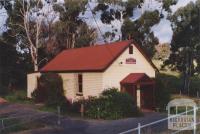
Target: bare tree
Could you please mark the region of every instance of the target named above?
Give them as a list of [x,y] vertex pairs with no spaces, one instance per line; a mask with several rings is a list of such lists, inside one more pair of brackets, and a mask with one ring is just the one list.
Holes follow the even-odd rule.
[[[54,14],[52,15],[51,13],[51,17],[49,20],[48,16],[52,10],[46,9],[42,9],[43,5],[41,0],[17,0],[21,2],[22,7],[20,11],[21,14],[19,16],[23,17],[23,21],[22,25],[20,25],[25,31],[26,36],[27,40],[27,46],[31,56],[33,65],[34,65],[34,71],[38,71],[38,62],[39,64],[38,57],[38,50],[44,43],[45,38],[49,39],[51,35],[49,34],[48,33],[49,37],[43,37],[44,27],[48,27],[48,30],[50,30],[50,28],[52,24],[56,18],[56,15]],[[46,32],[50,32],[51,31],[44,31]]]

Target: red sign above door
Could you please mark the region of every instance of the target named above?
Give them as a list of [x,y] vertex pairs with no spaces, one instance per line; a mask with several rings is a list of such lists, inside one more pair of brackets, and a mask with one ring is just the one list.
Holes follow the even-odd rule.
[[136,59],[132,58],[127,58],[126,60],[126,64],[136,64]]

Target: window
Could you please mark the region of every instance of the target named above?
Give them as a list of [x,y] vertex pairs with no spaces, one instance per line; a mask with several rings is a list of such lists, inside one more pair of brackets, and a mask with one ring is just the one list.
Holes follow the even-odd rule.
[[83,79],[82,74],[78,74],[78,92],[81,93],[83,92],[83,83],[82,85]]
[[131,46],[133,45],[129,46],[129,54],[133,54],[133,46]]

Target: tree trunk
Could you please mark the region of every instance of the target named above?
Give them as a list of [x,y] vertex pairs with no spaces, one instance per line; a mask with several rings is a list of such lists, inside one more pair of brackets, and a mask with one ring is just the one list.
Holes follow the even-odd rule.
[[183,92],[188,95],[190,94],[190,83],[191,71],[193,59],[192,54],[193,53],[189,50],[186,55],[186,62],[184,74],[184,85]]
[[34,71],[37,72],[38,70],[38,65],[34,63]]

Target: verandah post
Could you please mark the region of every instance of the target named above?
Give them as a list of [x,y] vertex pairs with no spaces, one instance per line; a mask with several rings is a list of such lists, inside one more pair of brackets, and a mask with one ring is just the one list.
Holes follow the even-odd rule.
[[140,109],[141,107],[141,90],[140,92],[141,88],[140,90],[140,84],[137,84],[136,88],[137,87],[136,91],[137,93],[137,105]]

